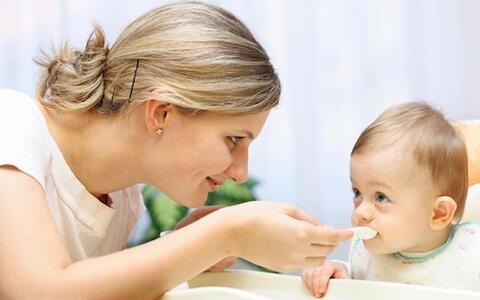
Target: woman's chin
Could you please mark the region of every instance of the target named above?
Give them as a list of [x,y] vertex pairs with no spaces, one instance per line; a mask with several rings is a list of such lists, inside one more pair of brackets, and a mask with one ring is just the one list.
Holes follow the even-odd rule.
[[206,202],[208,195],[209,194],[204,194],[206,195],[194,195],[188,196],[182,195],[177,198],[179,200],[174,200],[178,203],[182,205],[192,209],[204,206]]

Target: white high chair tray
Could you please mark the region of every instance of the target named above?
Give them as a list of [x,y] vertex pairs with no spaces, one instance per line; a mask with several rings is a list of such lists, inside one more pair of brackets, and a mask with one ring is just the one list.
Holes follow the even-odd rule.
[[[219,273],[203,273],[188,282],[166,293],[160,300],[221,300],[225,299],[232,300],[279,300],[283,299],[306,300],[319,299],[312,296],[302,282],[299,276],[275,274],[253,271],[233,270]],[[480,293],[443,289],[431,287],[394,283],[342,279],[340,280],[332,279],[329,284],[328,293],[321,299],[330,300],[374,300],[379,299],[398,300],[403,299],[442,300],[480,300]]]

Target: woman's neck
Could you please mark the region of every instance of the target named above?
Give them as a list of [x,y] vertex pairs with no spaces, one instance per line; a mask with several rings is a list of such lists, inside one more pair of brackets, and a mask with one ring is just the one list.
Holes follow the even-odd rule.
[[79,180],[91,194],[100,199],[105,195],[122,189],[138,182],[133,167],[134,163],[131,146],[133,142],[128,138],[131,133],[125,123],[117,118],[100,116],[84,113],[60,112],[41,107],[46,119],[49,131],[58,146],[71,170]]

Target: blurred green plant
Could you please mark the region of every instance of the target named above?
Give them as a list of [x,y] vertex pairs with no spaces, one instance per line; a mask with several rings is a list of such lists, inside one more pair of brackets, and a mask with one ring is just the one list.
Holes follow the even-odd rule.
[[[175,202],[162,192],[151,185],[145,185],[142,191],[145,204],[150,220],[150,227],[144,231],[141,238],[136,241],[135,245],[144,243],[157,238],[162,231],[172,230],[178,222],[188,214],[189,209]],[[209,193],[206,203],[207,206],[214,205],[234,205],[250,201],[255,201],[256,197],[253,191],[258,182],[257,180],[250,178],[245,183],[239,184],[229,180],[222,184],[218,189],[213,192]],[[134,247],[134,244],[129,245]]]

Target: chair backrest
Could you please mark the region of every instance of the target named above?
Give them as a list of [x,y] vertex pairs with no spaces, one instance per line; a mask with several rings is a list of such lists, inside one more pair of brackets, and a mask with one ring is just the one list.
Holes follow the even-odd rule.
[[464,213],[462,221],[480,221],[480,120],[469,120],[467,121],[461,121],[454,124],[454,126],[462,133],[467,149],[468,156],[469,180],[469,189]]
[[454,124],[455,127],[460,131],[463,136],[467,148],[468,156],[469,178],[469,187],[480,182],[480,120],[473,120],[469,121],[461,121]]

